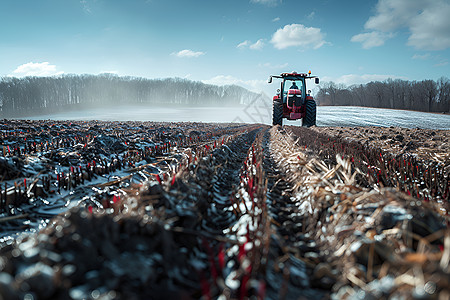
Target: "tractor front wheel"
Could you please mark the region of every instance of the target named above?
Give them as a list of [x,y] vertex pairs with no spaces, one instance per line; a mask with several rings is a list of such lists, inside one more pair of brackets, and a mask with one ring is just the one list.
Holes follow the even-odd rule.
[[277,101],[273,101],[273,125],[282,125],[283,111],[283,106],[282,102]]
[[310,127],[316,125],[316,102],[313,100],[306,100],[305,107],[306,105],[306,111],[305,116],[302,120],[302,126],[306,127]]

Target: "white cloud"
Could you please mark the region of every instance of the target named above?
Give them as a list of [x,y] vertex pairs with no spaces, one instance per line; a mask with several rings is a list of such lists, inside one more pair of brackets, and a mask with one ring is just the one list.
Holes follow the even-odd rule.
[[323,38],[325,37],[321,32],[321,28],[307,27],[301,24],[291,24],[279,29],[273,34],[271,42],[275,48],[280,49],[284,49],[288,47],[294,47],[311,48],[318,49],[326,43]]
[[409,27],[411,31],[411,35],[408,39],[408,45],[412,46],[418,49],[443,50],[449,48],[450,48],[450,1],[445,2],[441,1],[432,1],[433,4],[425,8],[417,17],[410,20]]
[[361,75],[355,74],[348,74],[338,77],[339,78],[334,78],[325,76],[321,78],[323,82],[332,81],[338,84],[343,84],[347,86],[350,86],[356,84],[365,84],[372,81],[383,81],[389,79],[389,78],[394,79],[399,79],[408,80],[408,78],[401,76],[392,75],[376,74],[365,74]]
[[412,59],[416,60],[420,60],[427,61],[434,64],[432,65],[435,67],[440,67],[448,65],[448,60],[440,55],[433,55],[430,53],[426,53],[422,55],[420,54],[416,54],[412,56]]
[[118,75],[119,73],[119,71],[115,70],[106,70],[104,71],[100,71],[99,75],[100,74],[111,74]]
[[264,44],[263,39],[259,39],[257,42],[249,46],[250,49],[255,50],[261,50],[264,46]]
[[236,48],[243,49],[248,47],[249,49],[254,50],[260,50],[265,46],[264,41],[263,39],[259,39],[258,41],[252,44],[252,42],[248,40],[246,40],[237,45]]
[[281,3],[282,3],[282,0],[250,0],[251,3],[255,3],[260,4],[271,6],[276,6]]
[[375,31],[368,33],[364,33],[353,36],[351,39],[352,42],[359,42],[361,43],[363,48],[365,49],[369,49],[375,47],[382,46],[385,42],[385,41],[393,36],[392,34],[386,34],[381,32]]
[[434,65],[436,67],[440,67],[448,65],[450,63],[446,60],[444,60]]
[[55,70],[57,69],[55,65],[51,65],[49,62],[35,63],[31,62],[18,66],[9,76],[17,77],[34,76],[51,76],[60,75],[64,73],[64,72]]
[[411,18],[417,15],[420,10],[427,0],[379,0],[376,6],[376,15],[369,18],[364,27],[369,30],[377,30],[385,32],[389,32],[397,29],[407,24]]
[[306,17],[310,20],[314,19],[315,15],[315,12],[314,11],[310,13],[310,14]]
[[430,57],[430,53],[427,53],[422,55],[416,54],[411,57],[413,58],[411,59],[420,60],[425,60],[430,59],[431,55]]
[[242,42],[237,45],[237,48],[244,48],[250,44],[250,41],[248,40],[246,40]]
[[285,69],[289,65],[288,63],[280,64],[276,64],[274,65],[270,63],[262,63],[264,64],[259,64],[258,66],[263,68],[278,69]]
[[237,84],[242,81],[230,75],[219,75],[207,80],[203,80],[202,82],[207,84],[218,85],[230,85]]
[[188,49],[183,49],[185,50],[180,50],[182,51],[172,53],[172,55],[174,55],[181,58],[187,57],[188,58],[197,57],[201,56],[205,54],[205,52],[199,52],[201,51],[196,52]]
[[202,83],[222,86],[225,85],[236,85],[241,86],[254,92],[258,93],[262,91],[267,88],[268,85],[266,80],[244,80],[234,77],[230,75],[219,75],[210,79],[201,81],[204,82]]
[[[376,6],[376,14],[370,17],[365,24],[365,29],[374,32],[392,33],[405,27],[410,33],[407,44],[417,49],[434,50],[443,50],[450,47],[450,17],[450,2],[447,0],[379,0]],[[380,42],[378,46],[383,45]]]
[[91,14],[90,13],[92,12],[89,4],[87,0],[81,0],[80,3],[82,5],[84,12]]
[[277,22],[281,20],[279,19],[281,18],[277,17],[273,19],[272,18],[272,22]]

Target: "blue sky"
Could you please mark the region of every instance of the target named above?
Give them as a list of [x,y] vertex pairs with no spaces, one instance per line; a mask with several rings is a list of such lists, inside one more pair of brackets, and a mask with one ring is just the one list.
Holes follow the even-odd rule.
[[106,72],[150,78],[180,77],[215,84],[238,84],[256,91],[264,91],[271,95],[277,86],[265,83],[269,75],[290,71],[305,72],[309,70],[323,79],[346,84],[363,83],[373,80],[383,80],[390,77],[412,80],[437,79],[442,76],[450,77],[450,0],[401,0],[345,1],[319,0],[315,1],[283,0],[72,0],[0,0],[0,76],[45,76],[63,74],[97,74]]

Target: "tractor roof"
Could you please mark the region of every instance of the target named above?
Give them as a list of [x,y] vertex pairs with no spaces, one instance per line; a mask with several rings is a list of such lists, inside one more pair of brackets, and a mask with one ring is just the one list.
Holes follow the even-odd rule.
[[304,78],[306,79],[310,78],[314,78],[318,76],[311,76],[310,73],[299,73],[293,72],[291,73],[281,73],[279,76],[275,75],[270,76],[276,78],[281,78],[285,80],[300,80]]
[[283,77],[292,77],[290,76],[299,77],[297,76],[302,77],[306,77],[309,75],[306,73],[299,73],[293,72],[291,73],[281,73],[280,76]]

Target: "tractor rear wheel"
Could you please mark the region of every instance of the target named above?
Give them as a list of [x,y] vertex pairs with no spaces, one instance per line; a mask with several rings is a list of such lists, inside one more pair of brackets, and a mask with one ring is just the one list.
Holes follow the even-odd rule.
[[282,125],[283,113],[283,106],[282,102],[277,101],[273,101],[273,125]]
[[305,107],[306,105],[306,111],[305,116],[302,120],[302,126],[306,127],[310,127],[316,125],[316,102],[313,100],[306,100]]

